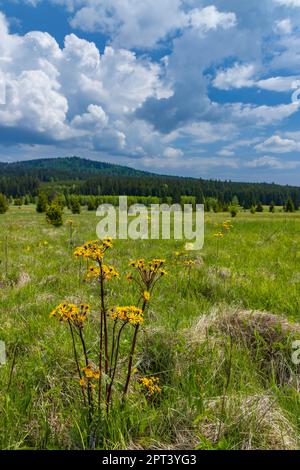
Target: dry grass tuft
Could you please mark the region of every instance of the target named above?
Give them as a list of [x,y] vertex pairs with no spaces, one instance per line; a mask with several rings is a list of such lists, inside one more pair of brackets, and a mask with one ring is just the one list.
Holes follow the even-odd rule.
[[202,436],[213,444],[219,439],[225,439],[229,442],[234,442],[233,449],[248,450],[263,449],[274,450],[296,450],[299,437],[295,428],[289,421],[277,404],[275,399],[271,396],[266,395],[244,396],[235,395],[227,397],[224,416],[221,420],[216,417],[221,414],[217,411],[221,408],[222,397],[206,401],[207,417],[200,425]]
[[31,282],[31,279],[28,273],[24,272],[21,272],[16,282],[16,286],[17,288],[21,288],[25,286]]
[[299,381],[297,375],[300,369],[292,363],[292,342],[300,338],[300,325],[289,321],[283,317],[260,311],[252,311],[229,308],[226,306],[213,309],[210,314],[199,318],[196,324],[187,334],[189,343],[200,343],[204,341],[208,338],[219,342],[219,338],[231,337],[234,343],[248,349],[256,361],[260,369],[264,371],[266,378],[274,377],[278,385],[283,385],[288,383],[297,389],[299,388]]

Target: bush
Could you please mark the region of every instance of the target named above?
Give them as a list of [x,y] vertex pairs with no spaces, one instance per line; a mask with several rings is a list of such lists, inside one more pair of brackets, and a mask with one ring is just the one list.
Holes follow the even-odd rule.
[[291,213],[295,211],[295,207],[292,199],[290,197],[287,201],[287,202],[285,206],[285,212],[289,212]]
[[232,217],[234,218],[236,217],[238,213],[238,209],[237,206],[230,206],[229,209],[229,211]]
[[261,213],[264,211],[262,204],[259,202],[256,208],[256,212]]
[[70,201],[70,208],[73,214],[80,214],[81,210],[80,202],[78,198],[76,197],[72,197]]
[[25,205],[29,205],[30,203],[30,196],[26,195],[24,199],[24,203]]
[[54,226],[58,227],[62,225],[63,223],[63,217],[62,219],[63,210],[61,206],[57,204],[53,203],[48,207],[46,214],[46,218],[47,222]]
[[23,205],[23,202],[22,198],[16,198],[14,201],[14,206],[19,206],[19,207]]
[[88,210],[88,211],[92,211],[96,210],[96,200],[92,197],[91,196],[88,200],[87,206]]
[[6,213],[9,207],[8,204],[6,196],[2,194],[0,194],[0,214],[2,214]]
[[40,192],[38,196],[37,206],[36,207],[36,211],[39,213],[44,213],[47,211],[48,203],[48,199],[45,193],[41,192]]

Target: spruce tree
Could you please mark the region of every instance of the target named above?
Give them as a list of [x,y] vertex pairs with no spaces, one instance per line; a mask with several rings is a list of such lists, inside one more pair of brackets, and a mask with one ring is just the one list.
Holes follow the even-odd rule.
[[63,222],[63,217],[62,219],[63,210],[61,206],[55,203],[52,203],[48,208],[46,212],[46,219],[48,223],[56,227],[62,226]]
[[40,192],[38,196],[37,206],[36,207],[36,211],[39,213],[44,213],[47,211],[48,203],[48,199],[45,193],[41,192]]
[[6,196],[2,194],[0,194],[0,214],[2,214],[6,213],[9,207],[8,204]]
[[261,213],[264,211],[263,207],[261,203],[262,202],[259,202],[256,208],[256,212]]
[[291,198],[292,197],[289,197],[286,203],[285,208],[285,212],[289,212],[291,213],[295,211],[295,209],[293,201]]

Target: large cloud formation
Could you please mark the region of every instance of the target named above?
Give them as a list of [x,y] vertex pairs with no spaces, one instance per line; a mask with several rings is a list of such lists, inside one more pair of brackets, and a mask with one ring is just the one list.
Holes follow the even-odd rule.
[[[293,126],[294,136],[287,136],[286,122],[296,117],[299,110],[299,100],[291,100],[291,94],[299,88],[300,80],[299,52],[300,38],[297,22],[300,18],[300,2],[296,0],[254,0],[247,2],[232,0],[215,0],[214,4],[204,0],[18,0],[33,7],[46,2],[65,7],[71,31],[61,47],[50,34],[34,31],[23,35],[11,34],[6,17],[0,14],[0,82],[6,84],[6,105],[0,105],[0,138],[2,143],[27,145],[32,144],[69,149],[77,149],[117,158],[126,157],[126,163],[136,161],[137,165],[183,172],[194,165],[197,171],[204,175],[211,168],[245,168],[245,174],[251,168],[283,169],[286,162],[266,156],[263,152],[283,154],[298,151],[300,139]],[[106,46],[101,54],[95,44],[83,38],[86,32],[106,36]],[[294,166],[288,161],[285,168]]]

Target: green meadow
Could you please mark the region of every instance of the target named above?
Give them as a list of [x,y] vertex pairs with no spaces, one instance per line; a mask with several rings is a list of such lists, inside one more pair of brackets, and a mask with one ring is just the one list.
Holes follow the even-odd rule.
[[[72,256],[76,247],[95,238],[96,215],[86,210],[75,216],[65,209],[63,227],[55,228],[47,223],[44,214],[37,214],[34,206],[11,207],[6,214],[0,216],[0,339],[6,343],[7,362],[0,366],[0,449],[253,449],[299,449],[300,395],[299,368],[292,359],[296,340],[300,340],[300,213],[260,213],[240,212],[234,219],[227,213],[206,213],[205,218],[205,245],[200,252],[185,252],[183,241],[114,241],[112,249],[107,253],[107,262],[118,270],[121,278],[111,280],[105,287],[109,305],[135,305],[137,301],[136,287],[126,279],[131,259],[164,258],[167,273],[155,287],[138,339],[134,363],[134,373],[125,404],[120,401],[118,391],[124,380],[123,374],[118,375],[109,416],[103,412],[95,425],[97,438],[92,438],[81,396],[72,349],[71,339],[66,325],[49,316],[51,311],[63,301],[90,304],[91,312],[85,326],[91,354],[96,347],[99,318],[99,289],[97,284],[86,281],[87,262]],[[159,395],[149,401],[138,384],[140,376],[158,377],[161,389]],[[120,343],[121,362],[128,357],[130,338],[127,332]],[[231,225],[222,238],[215,237],[227,219]]]

